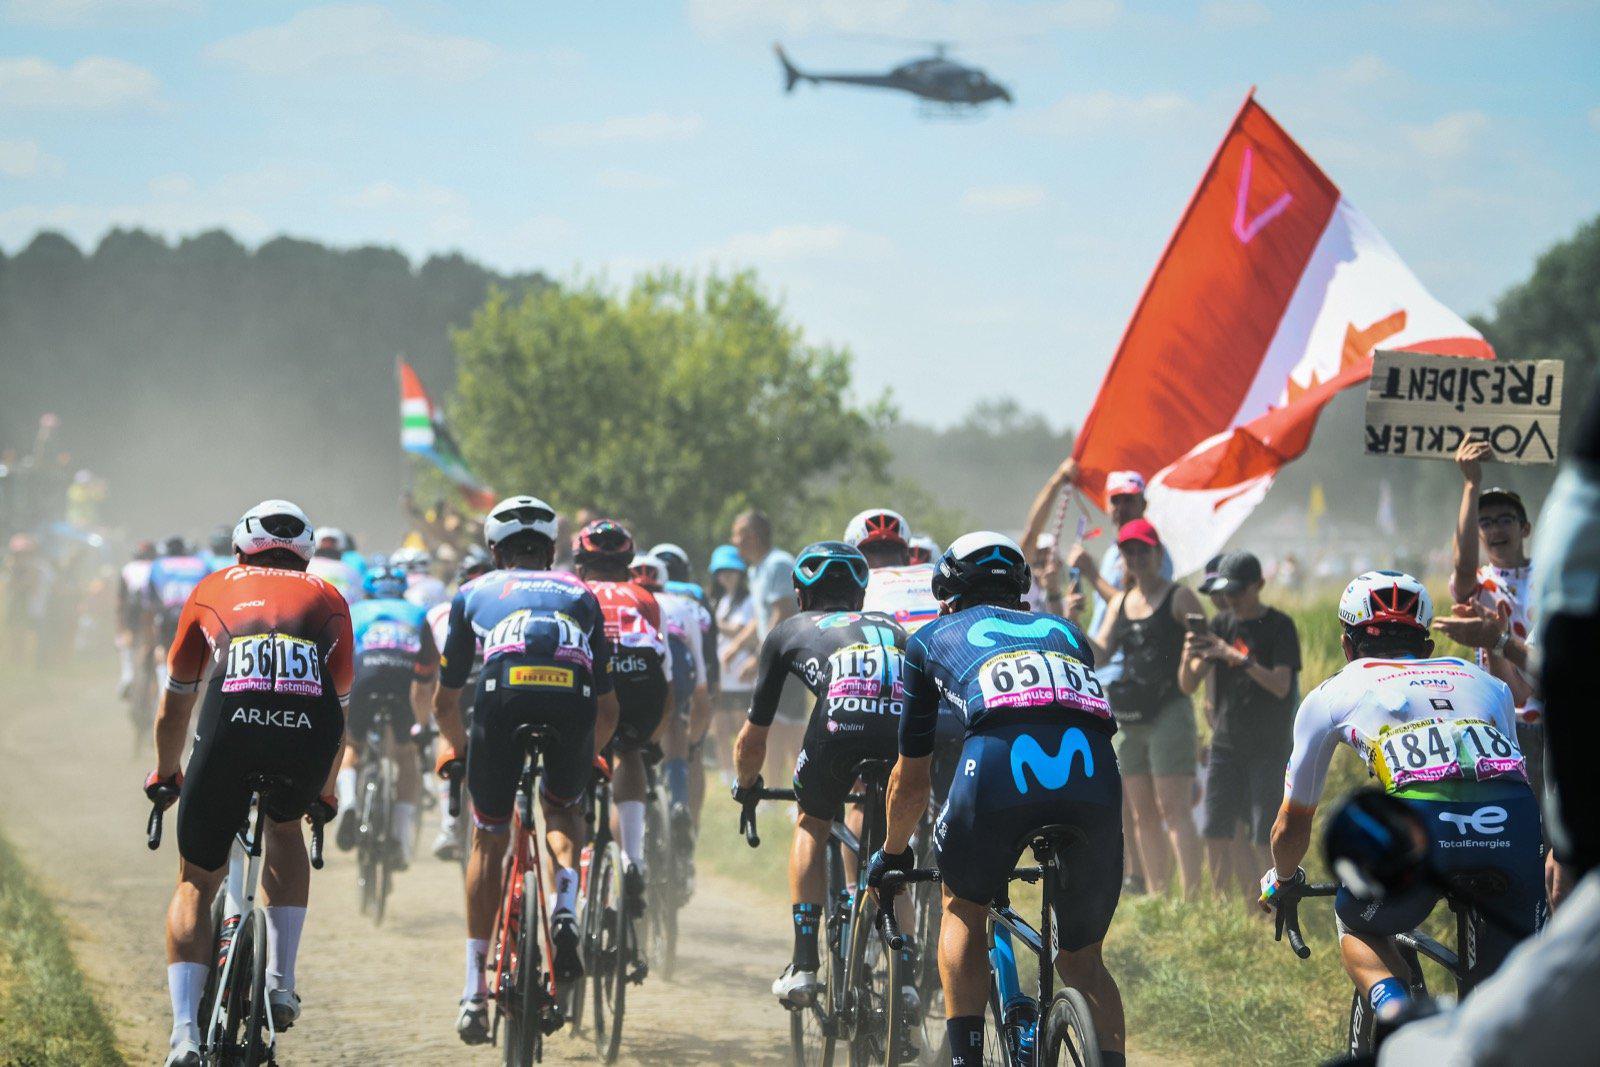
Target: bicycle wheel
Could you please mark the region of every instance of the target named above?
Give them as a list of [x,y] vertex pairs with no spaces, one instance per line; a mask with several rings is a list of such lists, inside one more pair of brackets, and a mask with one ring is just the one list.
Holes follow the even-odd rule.
[[521,1016],[518,1010],[522,977],[517,955],[520,942],[522,882],[507,872],[503,893],[514,898],[508,902],[502,901],[502,922],[498,918],[492,940],[490,960],[494,968],[489,978],[495,983],[488,991],[496,1006],[496,1027],[500,1032],[499,1039],[504,1067],[518,1067],[521,1044]]
[[912,984],[913,976],[906,973],[907,968],[899,953],[890,951],[880,943],[880,949],[886,959],[885,970],[886,1008],[885,1033],[885,1063],[891,1067],[920,1058],[925,1043],[917,1039],[923,1037],[919,1019],[910,1018],[899,992],[901,986]]
[[538,885],[536,872],[530,870],[524,875],[516,964],[517,978],[514,996],[515,1012],[518,1022],[517,1067],[527,1067],[541,1058],[543,1033],[541,1015],[544,997],[542,962],[539,940]]
[[991,978],[987,1006],[984,1017],[983,1060],[985,1067],[1028,1067],[1019,1063],[1014,1055],[1004,1022],[1003,1007],[1000,1002],[998,990]]
[[1044,1018],[1038,1067],[1056,1067],[1061,1064],[1070,1067],[1101,1067],[1098,1037],[1087,1001],[1077,989],[1067,988],[1056,993]]
[[[938,945],[942,925],[943,907],[940,887],[937,882],[922,882],[915,885],[915,907],[916,941],[919,951],[914,982],[921,1004],[919,1023],[922,1053],[921,1062],[931,1065],[943,1065],[949,1062],[948,1038],[944,994],[938,967]],[[933,862],[930,851],[929,865]]]
[[255,1067],[271,1062],[273,1050],[267,1042],[266,1014],[268,1010],[266,983],[267,957],[267,937],[265,913],[261,908],[255,908],[241,927],[241,940],[248,942],[248,969],[239,972],[241,979],[249,979],[244,1002],[248,1004],[247,1022],[243,1035],[243,1055],[239,1058],[245,1067]]
[[378,863],[380,846],[378,785],[369,764],[361,767],[358,785],[360,805],[358,816],[357,859],[357,873],[360,914],[370,916],[377,912]]
[[846,972],[850,990],[847,1009],[851,1024],[851,1030],[848,1060],[850,1067],[865,1067],[886,1062],[891,1002],[899,998],[889,983],[889,953],[876,932],[877,907],[875,898],[860,889],[850,927],[850,943]]
[[595,888],[590,907],[595,911],[596,934],[591,974],[595,1046],[604,1062],[613,1063],[619,1054],[626,995],[627,973],[632,954],[629,936],[631,924],[626,917],[620,849],[613,841],[596,858],[596,866],[590,877]]

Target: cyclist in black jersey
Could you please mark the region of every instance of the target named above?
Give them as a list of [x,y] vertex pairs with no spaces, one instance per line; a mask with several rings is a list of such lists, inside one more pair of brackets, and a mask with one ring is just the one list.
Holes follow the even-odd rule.
[[792,960],[773,985],[773,992],[786,1007],[807,1006],[819,991],[818,933],[825,892],[824,845],[854,781],[854,769],[865,759],[895,760],[903,691],[900,675],[906,633],[885,615],[860,611],[868,579],[868,562],[859,550],[841,542],[818,542],[801,551],[792,573],[801,611],[779,623],[763,641],[748,720],[735,741],[736,800],[762,788],[761,770],[766,754],[767,738],[786,678],[798,676],[816,698],[794,773],[794,787],[800,812],[790,856],[789,873],[795,940]]

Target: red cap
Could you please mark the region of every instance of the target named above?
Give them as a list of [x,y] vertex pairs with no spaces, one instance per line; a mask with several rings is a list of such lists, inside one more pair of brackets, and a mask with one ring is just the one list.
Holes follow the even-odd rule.
[[1118,545],[1132,541],[1142,542],[1152,547],[1160,547],[1160,538],[1154,526],[1147,520],[1143,518],[1138,518],[1130,521],[1121,526],[1118,531]]

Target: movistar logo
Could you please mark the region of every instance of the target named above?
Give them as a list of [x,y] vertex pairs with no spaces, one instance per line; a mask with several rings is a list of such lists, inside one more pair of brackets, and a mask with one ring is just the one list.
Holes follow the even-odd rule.
[[1081,645],[1068,624],[1059,618],[1047,616],[1041,616],[1026,623],[1016,623],[997,617],[984,618],[967,630],[966,636],[969,643],[975,647],[988,648],[996,644],[996,634],[1026,639],[1039,639],[1047,636],[1052,632],[1061,632],[1073,648],[1081,650]]
[[1040,786],[1048,790],[1056,790],[1065,785],[1071,777],[1074,756],[1082,756],[1084,777],[1092,778],[1095,772],[1094,759],[1087,738],[1081,729],[1072,727],[1063,734],[1059,751],[1053,756],[1049,756],[1033,736],[1025,734],[1017,738],[1011,749],[1011,769],[1018,793],[1028,793],[1029,787],[1024,771],[1029,770]]

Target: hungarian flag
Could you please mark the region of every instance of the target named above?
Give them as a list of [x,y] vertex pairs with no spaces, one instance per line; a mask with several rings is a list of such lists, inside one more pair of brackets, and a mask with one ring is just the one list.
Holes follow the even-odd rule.
[[1195,192],[1142,295],[1075,446],[1080,488],[1105,508],[1105,475],[1114,470],[1136,470],[1148,480],[1148,516],[1159,530],[1179,574],[1190,573],[1216,552],[1264,497],[1280,467],[1305,452],[1321,409],[1337,392],[1369,378],[1373,348],[1493,358],[1493,350],[1471,326],[1431,296],[1372,224],[1254,99],[1248,96]]
[[495,494],[474,477],[445,426],[443,415],[429,397],[414,369],[401,357],[397,357],[401,402],[401,445],[405,451],[425,457],[459,487],[465,499],[478,509],[488,509],[496,502]]

